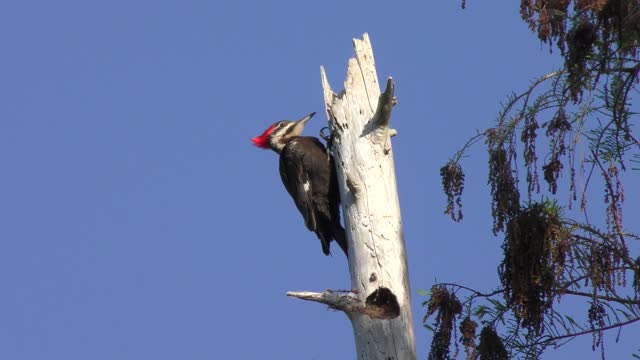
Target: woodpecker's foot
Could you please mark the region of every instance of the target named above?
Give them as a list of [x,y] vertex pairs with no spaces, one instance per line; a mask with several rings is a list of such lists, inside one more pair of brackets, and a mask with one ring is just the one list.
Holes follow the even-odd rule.
[[324,127],[320,130],[319,135],[327,144],[331,141],[332,136],[330,135],[332,134],[326,135],[325,132],[329,130],[329,127]]
[[332,148],[334,136],[334,132],[330,132],[328,135],[324,132],[326,131],[330,131],[330,127],[324,127],[320,130],[319,135],[326,143],[327,154],[330,155]]

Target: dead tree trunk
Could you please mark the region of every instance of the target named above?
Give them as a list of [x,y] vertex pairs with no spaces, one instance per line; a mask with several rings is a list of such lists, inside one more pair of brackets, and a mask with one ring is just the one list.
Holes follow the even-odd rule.
[[355,57],[349,60],[347,79],[344,84],[345,90],[336,95],[330,88],[323,67],[321,73],[326,109],[333,138],[333,148],[340,185],[343,212],[349,245],[349,264],[352,290],[348,292],[326,291],[322,293],[300,292],[289,292],[290,296],[323,303],[346,313],[353,325],[358,359],[411,360],[416,358],[406,258],[390,137],[396,132],[389,128],[391,110],[395,104],[393,79],[389,78],[385,92],[381,94],[377,77],[372,50],[368,35],[364,34],[364,39],[354,39]]

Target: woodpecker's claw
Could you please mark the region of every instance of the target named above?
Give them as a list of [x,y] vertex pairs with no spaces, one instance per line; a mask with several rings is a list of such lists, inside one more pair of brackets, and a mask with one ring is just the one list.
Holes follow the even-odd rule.
[[320,130],[319,135],[325,142],[327,142],[328,145],[331,140],[331,135],[327,135],[325,134],[325,130],[329,130],[329,127],[324,127]]
[[328,135],[325,134],[325,130],[330,131],[329,127],[324,127],[320,130],[319,135],[326,143],[326,149],[327,157],[330,158],[332,149],[333,139],[333,132]]

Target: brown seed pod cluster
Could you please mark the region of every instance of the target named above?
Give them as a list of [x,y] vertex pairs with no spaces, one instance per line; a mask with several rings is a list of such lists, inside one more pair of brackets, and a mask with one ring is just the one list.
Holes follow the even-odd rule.
[[558,281],[562,276],[568,249],[567,239],[561,218],[551,204],[532,203],[526,208],[522,209],[518,215],[512,218],[506,226],[505,239],[503,244],[504,258],[500,268],[500,278],[505,290],[505,297],[508,305],[513,305],[514,314],[522,326],[538,334],[542,333],[544,316],[547,311],[551,310],[554,298],[559,295],[556,290]]
[[594,350],[598,347],[602,345],[603,336],[603,332],[602,328],[606,325],[605,321],[606,311],[604,307],[598,300],[593,300],[588,311],[588,315],[589,321],[593,336],[592,350]]
[[430,350],[429,359],[448,359],[452,335],[456,331],[455,324],[455,320],[462,310],[461,304],[454,293],[448,291],[445,286],[434,286],[431,290],[431,295],[428,301],[423,304],[427,306],[427,313],[423,319],[423,323],[427,322],[428,317],[436,313],[435,324],[435,329]]
[[489,149],[489,183],[491,188],[492,200],[492,217],[494,222],[493,227],[494,235],[503,229],[505,224],[518,212],[520,206],[519,203],[520,195],[517,186],[517,182],[513,171],[508,153],[503,147],[494,148]]
[[468,316],[461,321],[460,325],[461,341],[465,349],[466,357],[468,359],[475,359],[477,352],[475,342],[476,332],[478,325],[475,321],[471,320],[472,319]]
[[461,166],[457,163],[450,161],[440,169],[443,188],[447,198],[447,206],[444,214],[449,214],[453,220],[458,222],[462,220],[463,216],[461,210],[462,206],[461,197],[464,187],[464,180],[465,176]]
[[478,346],[479,359],[484,360],[509,360],[509,355],[501,339],[496,332],[491,326],[485,326],[482,330],[480,336],[480,342]]
[[603,72],[610,67],[623,67],[625,59],[635,58],[640,44],[640,11],[637,0],[521,0],[521,17],[538,36],[541,42],[549,44],[550,50],[554,44],[560,51],[565,61],[565,67],[568,72],[569,97],[575,102],[579,101],[583,91],[591,86],[592,72]]

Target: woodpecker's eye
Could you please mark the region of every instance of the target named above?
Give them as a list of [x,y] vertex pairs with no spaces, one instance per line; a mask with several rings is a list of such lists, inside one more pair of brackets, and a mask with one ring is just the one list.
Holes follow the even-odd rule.
[[282,128],[284,125],[284,123],[280,123],[275,127],[278,128]]

